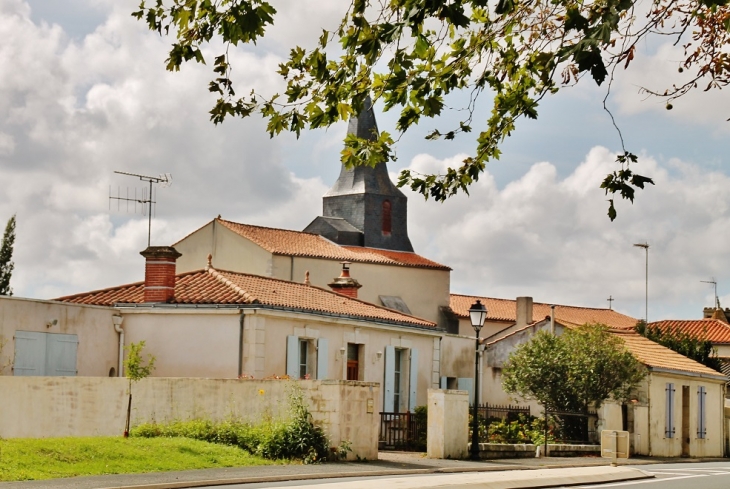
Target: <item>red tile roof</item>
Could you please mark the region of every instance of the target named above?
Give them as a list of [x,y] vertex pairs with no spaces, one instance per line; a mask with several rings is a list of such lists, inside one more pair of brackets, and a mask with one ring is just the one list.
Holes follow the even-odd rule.
[[216,222],[245,238],[271,253],[281,255],[329,259],[333,260],[435,269],[450,270],[450,268],[414,253],[353,246],[341,246],[319,235],[304,232],[242,224],[217,218]]
[[613,329],[611,332],[623,339],[627,349],[642,363],[649,367],[693,373],[721,378],[725,378],[723,374],[656,343],[632,331],[623,329]]
[[[703,365],[640,335],[632,330],[621,328],[612,328],[608,331],[622,339],[627,350],[640,362],[648,367],[712,376],[720,379],[725,378],[723,374]],[[532,323],[517,329],[502,337],[488,343],[490,347],[509,337],[528,329],[535,327],[537,323]],[[575,328],[575,324],[559,322],[568,328]]]
[[714,344],[730,344],[730,325],[718,319],[714,319],[706,318],[707,319],[687,320],[667,320],[651,322],[650,326],[657,327],[663,331],[672,330],[680,331],[698,337],[707,339]]
[[[276,307],[352,317],[432,328],[436,327],[435,323],[355,299],[349,298],[318,287],[249,274],[215,270],[210,267],[203,270],[195,271],[177,275],[173,304],[259,304]],[[66,302],[109,306],[125,304],[139,304],[144,302],[144,284],[139,282],[127,285],[58,298],[56,300]]]
[[[581,325],[587,323],[599,323],[618,328],[632,328],[638,323],[636,319],[610,309],[598,308],[591,308],[572,306],[556,305],[555,311],[556,320],[575,325]],[[478,299],[486,306],[488,312],[487,321],[503,321],[512,322],[516,321],[516,300],[503,299],[455,294],[450,295],[450,306],[456,315],[462,318],[469,318],[468,311],[471,305]],[[534,302],[533,307],[533,320],[540,320],[550,315],[550,304]]]

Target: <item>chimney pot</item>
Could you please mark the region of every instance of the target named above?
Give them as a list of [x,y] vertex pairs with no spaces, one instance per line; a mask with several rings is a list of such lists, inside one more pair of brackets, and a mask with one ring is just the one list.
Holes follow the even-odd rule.
[[174,294],[176,275],[176,260],[182,255],[171,246],[151,246],[139,253],[146,259],[145,268],[144,302],[148,303],[159,302],[171,302],[174,298]]
[[350,276],[349,268],[350,262],[342,262],[342,268],[341,275],[328,284],[331,289],[336,293],[353,298],[357,298],[358,294],[358,289],[363,286],[356,280]]

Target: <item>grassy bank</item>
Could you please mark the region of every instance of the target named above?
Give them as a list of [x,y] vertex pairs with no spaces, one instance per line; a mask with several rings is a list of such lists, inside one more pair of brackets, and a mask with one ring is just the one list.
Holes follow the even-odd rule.
[[198,440],[182,438],[143,438],[98,437],[92,438],[18,439],[0,440],[0,481],[38,480],[76,476],[167,471],[240,466],[267,465],[276,463],[253,455],[237,447],[221,445]]

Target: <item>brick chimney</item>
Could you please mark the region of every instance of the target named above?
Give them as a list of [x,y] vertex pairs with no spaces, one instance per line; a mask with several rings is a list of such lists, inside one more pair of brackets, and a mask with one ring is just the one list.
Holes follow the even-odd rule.
[[144,296],[144,302],[149,303],[161,303],[170,302],[174,297],[175,279],[176,281],[176,260],[182,255],[171,246],[151,246],[139,253],[146,259],[145,269]]
[[342,270],[341,275],[330,283],[328,285],[333,291],[339,294],[353,298],[357,298],[358,294],[358,289],[363,286],[355,279],[350,277],[349,267],[350,263],[348,262],[342,262]]
[[533,301],[532,297],[517,297],[516,302],[516,327],[524,326],[533,322]]

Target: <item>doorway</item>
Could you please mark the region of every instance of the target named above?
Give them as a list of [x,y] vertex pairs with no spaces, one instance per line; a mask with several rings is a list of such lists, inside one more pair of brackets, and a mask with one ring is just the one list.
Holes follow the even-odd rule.
[[681,457],[689,457],[690,455],[690,390],[689,386],[682,386],[682,409],[681,452]]

